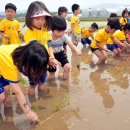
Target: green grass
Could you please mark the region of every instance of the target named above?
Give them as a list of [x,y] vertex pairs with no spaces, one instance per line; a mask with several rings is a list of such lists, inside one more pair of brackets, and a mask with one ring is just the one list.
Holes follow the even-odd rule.
[[[107,21],[107,18],[80,18],[80,21]],[[20,22],[25,22],[25,18],[15,18]],[[68,18],[68,21],[70,21],[70,18]],[[2,20],[1,18],[0,21]]]
[[[80,21],[107,21],[107,18],[80,18]],[[70,18],[68,18],[68,21],[70,21]]]

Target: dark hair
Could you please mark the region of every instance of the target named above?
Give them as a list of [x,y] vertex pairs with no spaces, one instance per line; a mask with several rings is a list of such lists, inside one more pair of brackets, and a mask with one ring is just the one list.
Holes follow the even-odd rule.
[[107,26],[110,26],[111,29],[115,29],[116,30],[120,29],[120,24],[118,19],[112,19],[108,20]]
[[91,26],[91,28],[96,29],[98,29],[98,27],[97,23],[92,23]]
[[130,11],[128,11],[128,15],[130,15]]
[[118,17],[116,13],[111,13],[108,19],[108,20],[113,19],[118,19]]
[[125,30],[130,30],[130,23],[126,23],[122,28],[122,30],[127,31]]
[[56,30],[61,31],[67,30],[66,29],[67,25],[65,19],[60,16],[53,16],[52,21],[52,31]]
[[128,13],[128,10],[126,9],[122,11],[122,17],[124,17],[125,13]]
[[38,81],[39,77],[44,73],[46,72],[46,70],[49,58],[48,53],[44,46],[36,41],[35,39],[34,41],[32,41],[28,44],[24,46],[21,46],[15,49],[12,54],[13,61],[16,66],[17,66],[18,70],[24,74],[24,75],[28,76],[28,78],[33,80]]
[[[39,1],[35,1],[31,3],[28,8],[26,15],[25,25],[23,26],[27,25],[28,28],[32,29],[33,24],[32,26],[32,20],[31,16],[35,14],[36,12],[39,13],[42,11],[45,11],[50,14],[49,10],[47,8],[44,4],[45,3],[43,3]],[[51,29],[51,22],[52,18],[48,16],[45,17],[46,21],[46,27],[47,29]]]
[[58,15],[60,15],[65,12],[66,14],[68,11],[68,9],[66,7],[62,6],[63,7],[59,7],[58,11]]
[[77,4],[73,4],[72,7],[72,12],[73,12],[79,8],[80,6]]
[[109,17],[109,18],[113,18],[117,17],[117,14],[115,13],[111,13]]
[[7,3],[9,4],[6,4],[5,8],[5,12],[7,9],[11,9],[15,11],[15,13],[17,9],[15,5],[11,3]]

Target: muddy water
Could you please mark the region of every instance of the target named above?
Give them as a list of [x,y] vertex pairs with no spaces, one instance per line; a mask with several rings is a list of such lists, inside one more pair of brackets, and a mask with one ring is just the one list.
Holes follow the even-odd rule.
[[[130,85],[129,79],[130,71],[130,53],[124,54],[119,58],[114,59],[108,58],[106,65],[99,66],[95,66],[91,63],[92,59],[94,62],[98,59],[94,56],[93,56],[89,48],[83,48],[79,44],[78,48],[82,50],[84,56],[79,57],[71,53],[70,49],[68,49],[68,58],[71,64],[71,68],[70,77],[69,81],[62,81],[59,77],[52,81],[50,81],[46,84],[50,89],[50,93],[44,92],[39,92],[38,96],[38,102],[35,97],[30,97],[26,96],[28,103],[32,108],[38,115],[41,121],[39,125],[35,127],[30,124],[22,113],[16,101],[15,96],[12,96],[13,102],[13,109],[6,109],[5,112],[6,120],[5,124],[0,116],[0,130],[26,130],[30,129],[35,130],[129,130],[130,128],[130,89],[129,85]],[[57,76],[62,74],[62,69],[59,69],[56,75]],[[79,69],[78,70],[77,65],[80,65]]]

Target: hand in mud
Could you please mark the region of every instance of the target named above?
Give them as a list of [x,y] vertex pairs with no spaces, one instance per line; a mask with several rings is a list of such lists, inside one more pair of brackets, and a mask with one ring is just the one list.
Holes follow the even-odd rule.
[[31,121],[31,123],[35,124],[35,125],[39,123],[40,121],[37,115],[35,115],[37,114],[30,110],[26,113],[25,113],[29,121]]

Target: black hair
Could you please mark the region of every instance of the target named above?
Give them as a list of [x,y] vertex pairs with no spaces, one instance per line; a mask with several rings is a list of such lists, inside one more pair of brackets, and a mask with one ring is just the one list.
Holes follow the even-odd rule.
[[12,54],[12,58],[14,63],[14,65],[16,65],[19,71],[23,73],[24,75],[28,76],[29,79],[36,81],[38,81],[39,78],[44,72],[45,74],[49,58],[48,53],[44,46],[36,41],[35,39],[34,41],[32,41],[28,44],[24,46],[21,46],[15,49]]
[[130,23],[126,23],[122,28],[123,31],[130,30]]
[[128,11],[128,15],[130,15],[130,11]]
[[15,11],[16,13],[17,8],[14,4],[10,3],[9,3],[7,4],[6,4],[5,8],[5,12],[7,9],[11,9]]
[[58,11],[58,15],[60,15],[65,12],[66,14],[68,11],[68,9],[66,7],[62,6],[63,7],[59,7]]
[[120,24],[118,19],[112,19],[108,20],[107,26],[110,26],[111,29],[115,29],[116,30],[120,29]]
[[128,13],[128,10],[126,9],[122,11],[122,17],[124,17],[125,13]]
[[79,8],[80,6],[77,4],[73,4],[72,7],[72,12],[73,12]]
[[110,18],[118,17],[117,16],[117,14],[115,13],[111,13],[109,17]]
[[65,19],[60,16],[53,16],[52,21],[52,31],[56,30],[61,31],[67,30],[66,29],[67,25]]
[[[32,29],[33,24],[32,26],[32,20],[31,16],[35,14],[36,12],[39,13],[42,11],[45,11],[50,14],[49,10],[47,8],[44,3],[43,3],[39,1],[35,1],[31,3],[28,8],[26,15],[25,25],[23,26],[27,25],[28,28]],[[52,18],[49,16],[45,16],[46,24],[45,24],[47,29],[51,29],[51,24]]]
[[113,19],[118,19],[118,17],[116,13],[111,13],[108,19],[108,20]]
[[98,29],[98,27],[97,23],[92,23],[91,26],[91,28],[96,29]]

